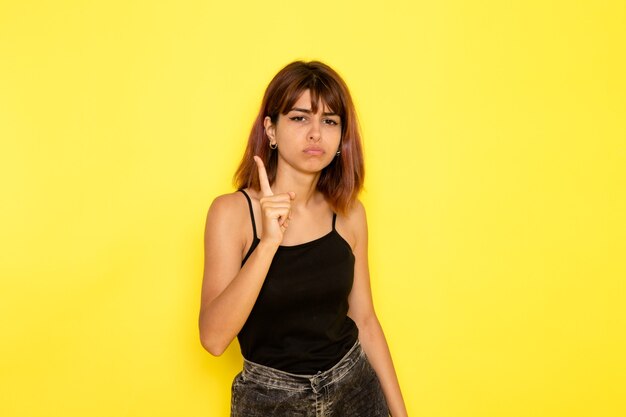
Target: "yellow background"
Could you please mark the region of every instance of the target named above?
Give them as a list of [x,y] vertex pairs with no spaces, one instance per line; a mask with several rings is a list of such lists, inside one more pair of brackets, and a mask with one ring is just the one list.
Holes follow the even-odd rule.
[[626,4],[622,1],[387,1],[372,3],[344,1],[291,2],[117,1],[1,1],[0,6],[0,279],[0,416],[222,416],[228,413],[231,380],[242,364],[236,342],[223,356],[215,359],[201,349],[196,329],[202,269],[202,236],[207,208],[216,195],[232,191],[231,180],[266,84],[281,67],[295,59],[321,59],[337,69],[351,87],[364,132],[367,176],[364,199],[370,224],[370,257],[375,303],[395,361],[410,415],[434,417],[626,416],[626,121]]

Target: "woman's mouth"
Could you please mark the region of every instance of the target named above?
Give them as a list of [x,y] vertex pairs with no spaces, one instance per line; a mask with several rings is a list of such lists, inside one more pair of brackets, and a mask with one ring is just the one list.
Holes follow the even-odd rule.
[[309,155],[316,156],[322,155],[324,152],[325,151],[321,148],[316,146],[312,146],[305,148],[303,152]]

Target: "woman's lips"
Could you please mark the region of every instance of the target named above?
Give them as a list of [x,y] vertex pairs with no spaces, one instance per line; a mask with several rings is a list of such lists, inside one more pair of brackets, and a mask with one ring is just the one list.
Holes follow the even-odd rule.
[[308,154],[309,155],[318,156],[323,154],[324,152],[325,151],[321,148],[317,147],[308,147],[304,149],[304,153]]

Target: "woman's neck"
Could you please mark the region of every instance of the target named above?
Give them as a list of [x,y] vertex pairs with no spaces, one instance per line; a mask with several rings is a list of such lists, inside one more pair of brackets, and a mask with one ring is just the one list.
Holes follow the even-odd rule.
[[291,204],[295,212],[301,209],[305,209],[312,204],[319,202],[319,193],[317,190],[317,183],[321,173],[312,174],[297,172],[284,173],[277,169],[276,179],[272,185],[273,192],[276,194],[282,193],[293,192],[297,195]]

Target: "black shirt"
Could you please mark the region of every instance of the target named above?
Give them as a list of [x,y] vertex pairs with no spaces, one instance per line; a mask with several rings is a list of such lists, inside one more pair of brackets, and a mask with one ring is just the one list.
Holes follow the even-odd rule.
[[[348,316],[348,297],[353,285],[355,259],[350,246],[335,229],[336,214],[332,214],[332,231],[318,239],[294,246],[280,246],[276,252],[256,302],[246,322],[238,335],[241,351],[244,358],[252,362],[295,374],[312,374],[332,368],[349,350],[357,340],[358,330],[355,324]],[[242,266],[259,243],[250,197],[240,189],[248,201],[254,234],[254,241],[242,262]]]

